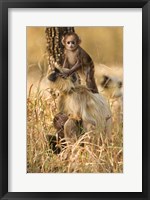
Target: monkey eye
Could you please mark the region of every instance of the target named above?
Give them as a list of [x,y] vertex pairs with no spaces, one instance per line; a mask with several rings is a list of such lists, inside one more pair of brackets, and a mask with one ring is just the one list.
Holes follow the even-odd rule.
[[68,41],[67,44],[71,44],[69,43],[74,44],[75,44],[75,41]]
[[118,87],[121,88],[123,84],[120,80],[118,83]]

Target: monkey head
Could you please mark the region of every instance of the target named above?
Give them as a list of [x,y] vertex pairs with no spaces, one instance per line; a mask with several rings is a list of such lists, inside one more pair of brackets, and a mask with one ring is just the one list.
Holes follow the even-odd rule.
[[[63,73],[66,72],[66,73],[70,71],[68,70],[70,69],[64,68],[57,67],[57,69],[55,66],[54,70],[49,73],[47,79],[48,77],[48,80],[52,82],[56,82],[57,80],[63,78],[61,79],[66,79],[68,78],[64,76]],[[73,82],[77,81],[76,80],[75,78],[77,78],[73,76],[76,74],[74,74],[72,75],[71,76],[72,83]]]
[[48,80],[52,82],[55,82],[60,75],[61,77],[61,73],[59,69],[58,68],[54,68],[54,69],[48,76]]
[[116,97],[114,98],[122,96],[122,88],[123,84],[121,80],[115,77],[112,77],[107,75],[103,75],[101,83],[100,83],[102,88],[104,89],[106,93],[109,92],[107,93],[111,93],[111,97]]
[[[122,86],[122,81],[120,80],[118,80],[114,78],[110,77],[106,75],[103,75],[103,79],[101,83],[101,85],[103,88],[116,87],[121,88]],[[115,83],[115,87],[114,85]]]
[[74,51],[78,46],[81,42],[80,38],[79,37],[76,33],[70,33],[66,34],[64,37],[63,35],[62,42],[62,43],[65,48],[66,49],[72,51]]
[[103,94],[106,98],[111,99],[119,98],[123,96],[123,68],[120,66],[115,66],[109,67],[103,64],[98,64],[96,65],[95,66],[95,76],[96,82],[99,92]]
[[[58,67],[57,69],[56,66],[52,72],[48,74],[48,77],[47,77],[49,81],[55,82],[58,78],[58,77],[63,79],[67,79],[68,78],[63,75],[64,72],[68,72],[70,70],[66,68],[62,68],[64,69]],[[79,79],[78,74],[74,73],[70,76],[71,81],[74,83],[79,83],[80,80]]]
[[69,70],[70,69],[64,68],[60,68],[56,67],[58,68],[54,68],[54,70],[49,73],[47,77],[47,78],[49,81],[49,87],[52,89],[57,90],[63,92],[68,92],[75,87],[76,78],[76,74],[70,75],[72,76],[65,77],[63,76],[63,72],[65,72]]

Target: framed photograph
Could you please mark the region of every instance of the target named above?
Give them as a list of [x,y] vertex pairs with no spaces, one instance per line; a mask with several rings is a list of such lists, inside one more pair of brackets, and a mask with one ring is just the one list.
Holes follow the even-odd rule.
[[1,32],[1,57],[0,62],[1,86],[0,94],[1,98],[0,139],[1,144],[0,165],[0,199],[43,199],[60,198],[79,199],[83,198],[98,199],[149,199],[150,164],[149,135],[148,137],[149,128],[148,124],[149,116],[149,56],[149,22],[150,4],[149,0],[128,1],[124,0],[117,1],[74,1],[28,0],[7,0],[0,3],[2,16],[0,20]]

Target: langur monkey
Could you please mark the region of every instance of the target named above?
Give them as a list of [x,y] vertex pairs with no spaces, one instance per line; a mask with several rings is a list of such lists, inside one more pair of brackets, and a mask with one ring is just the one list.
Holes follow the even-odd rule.
[[[111,137],[111,122],[112,124],[111,116],[111,112],[108,104],[104,97],[100,94],[96,94],[91,92],[86,86],[80,85],[75,85],[71,77],[72,76],[70,76],[66,78],[62,77],[62,73],[68,71],[68,69],[64,68],[55,68],[47,77],[49,81],[50,85],[49,83],[50,88],[55,89],[60,91],[60,95],[58,101],[58,109],[59,113],[61,113],[65,114],[68,118],[68,119],[63,120],[64,133],[64,137],[66,141],[68,141],[72,142],[76,140],[80,134],[81,129],[85,132],[91,131],[95,131],[99,134],[104,133],[108,138]],[[57,123],[62,122],[61,117],[62,119],[61,114],[58,119]],[[56,128],[58,127],[57,125]]]
[[65,78],[71,75],[75,72],[76,72],[79,74],[80,78],[83,77],[84,77],[83,79],[85,80],[87,88],[88,88],[94,93],[98,93],[98,90],[95,82],[94,73],[94,64],[91,58],[86,51],[82,49],[79,45],[80,45],[81,41],[79,37],[76,33],[67,33],[62,39],[62,44],[63,44],[65,49],[64,52],[65,57],[63,65],[64,68],[68,68],[69,69],[68,71],[63,73],[63,77]]

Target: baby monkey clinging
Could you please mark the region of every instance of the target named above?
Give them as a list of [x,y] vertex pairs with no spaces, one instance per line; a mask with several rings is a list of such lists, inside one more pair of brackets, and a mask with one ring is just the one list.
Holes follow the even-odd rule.
[[75,72],[78,72],[80,78],[84,76],[84,79],[88,88],[94,93],[98,93],[98,90],[95,82],[94,73],[94,64],[91,58],[86,51],[79,46],[81,42],[80,38],[79,37],[76,33],[67,33],[62,39],[62,44],[64,45],[65,49],[64,53],[65,57],[63,65],[63,67],[70,69],[66,72],[64,72],[63,77],[65,77],[65,78],[71,75]]

